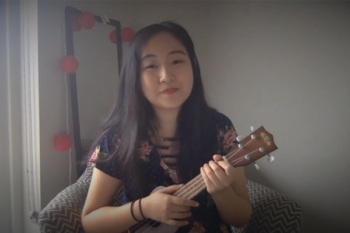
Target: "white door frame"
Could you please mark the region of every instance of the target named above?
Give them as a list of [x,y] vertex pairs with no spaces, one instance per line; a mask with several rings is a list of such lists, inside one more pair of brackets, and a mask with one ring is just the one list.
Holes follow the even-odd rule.
[[24,171],[24,178],[25,190],[24,194],[27,195],[29,203],[29,211],[33,214],[27,213],[27,217],[31,218],[33,222],[37,222],[37,217],[41,209],[41,193],[40,170],[40,123],[39,100],[39,75],[38,52],[38,0],[21,0],[21,47],[22,73],[21,77],[22,117],[22,132]]
[[10,198],[9,203],[11,211],[3,214],[10,215],[10,224],[11,228],[10,232],[37,232],[38,228],[31,222],[36,220],[36,217],[31,221],[29,212],[38,213],[41,209],[41,200],[40,194],[41,190],[40,181],[40,143],[39,110],[38,59],[38,0],[24,0],[18,1],[6,0],[3,4],[4,13],[6,20],[5,25],[6,41],[4,54],[6,63],[6,68],[4,72],[7,94],[7,98],[6,109],[3,110],[7,116],[8,128],[4,135],[8,139],[7,148],[4,155],[9,157],[9,185]]

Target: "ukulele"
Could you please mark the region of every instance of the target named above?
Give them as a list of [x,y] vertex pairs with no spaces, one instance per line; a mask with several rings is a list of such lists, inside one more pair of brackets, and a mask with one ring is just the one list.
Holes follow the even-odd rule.
[[[268,162],[273,162],[275,158],[269,154],[278,149],[273,140],[273,135],[266,131],[264,127],[262,126],[255,130],[252,126],[251,129],[252,133],[245,137],[238,136],[236,139],[238,143],[231,150],[227,155],[223,157],[225,161],[236,167],[246,166],[254,162],[257,170],[260,169],[255,161],[266,155],[268,156]],[[190,224],[184,227],[178,227],[159,222],[151,219],[145,219],[134,225],[123,233],[173,233],[188,232],[192,227],[194,220],[190,219]],[[172,195],[188,199],[192,199],[207,187],[200,173]],[[159,186],[152,191],[152,193],[165,187]]]

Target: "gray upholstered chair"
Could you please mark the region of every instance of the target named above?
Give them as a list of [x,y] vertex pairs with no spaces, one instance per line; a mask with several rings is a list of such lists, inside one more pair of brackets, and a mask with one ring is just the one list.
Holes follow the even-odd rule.
[[[300,231],[302,216],[302,208],[295,202],[275,191],[258,183],[248,180],[247,185],[253,208],[253,214],[248,224],[242,228],[232,228],[235,233],[249,233],[253,232],[264,233],[296,233]],[[79,178],[77,182],[62,190],[41,212],[39,216],[39,223],[41,232],[48,233],[58,232],[67,233],[85,233],[81,223],[81,212],[87,195],[93,168],[89,165],[86,169],[83,175]],[[114,205],[117,206],[121,204],[121,191],[115,195]]]

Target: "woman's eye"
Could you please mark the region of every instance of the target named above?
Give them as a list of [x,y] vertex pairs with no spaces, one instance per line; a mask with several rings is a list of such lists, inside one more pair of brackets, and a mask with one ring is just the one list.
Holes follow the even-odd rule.
[[149,65],[144,68],[149,69],[153,69],[158,67],[155,65]]
[[181,60],[177,60],[173,61],[173,64],[178,64],[184,62]]

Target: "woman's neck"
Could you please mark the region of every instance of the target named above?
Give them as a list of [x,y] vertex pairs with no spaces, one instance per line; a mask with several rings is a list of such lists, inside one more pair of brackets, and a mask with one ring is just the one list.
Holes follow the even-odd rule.
[[179,111],[180,110],[174,109],[170,109],[172,110],[166,109],[155,109],[156,117],[157,115],[158,125],[157,136],[162,137],[167,137],[171,138],[176,136],[177,124],[177,118]]

